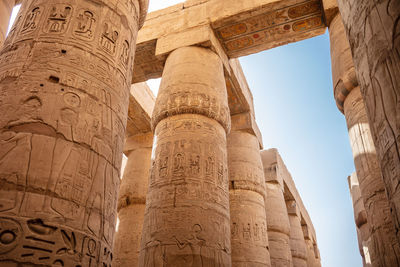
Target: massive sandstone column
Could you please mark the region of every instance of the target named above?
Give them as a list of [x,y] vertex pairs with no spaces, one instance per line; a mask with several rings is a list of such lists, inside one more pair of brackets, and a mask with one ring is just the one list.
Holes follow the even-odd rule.
[[139,259],[140,243],[142,232],[146,199],[146,195],[148,187],[149,172],[150,168],[153,137],[152,133],[140,134],[128,137],[125,143],[125,153],[128,158],[120,188],[118,200],[118,210],[119,226],[115,238],[115,247],[114,252],[115,258],[114,262],[116,266],[125,267],[138,266]]
[[0,243],[0,265],[13,266],[111,266],[113,237],[115,229],[117,196],[124,138],[136,37],[139,25],[146,11],[146,1],[117,1],[113,0],[91,1],[25,0],[15,24],[0,53]]
[[297,207],[297,203],[293,200],[287,200],[286,202],[290,225],[290,244],[292,257],[293,267],[307,267],[307,250],[302,228],[301,224],[301,220],[299,208]]
[[2,47],[4,42],[9,24],[12,11],[14,4],[15,1],[11,0],[0,0],[0,48]]
[[[242,131],[232,130],[228,137],[228,165],[230,182],[229,187],[231,223],[232,266],[239,267],[254,267],[271,266],[268,247],[268,240],[266,220],[265,201],[265,185],[263,169],[259,150],[260,150],[259,142],[256,136],[247,132]],[[232,128],[235,128],[234,120],[232,120]]]
[[390,212],[389,204],[385,190],[385,186],[382,176],[376,153],[366,112],[366,108],[354,71],[350,49],[339,14],[332,20],[330,28],[333,74],[333,79],[335,87],[335,95],[338,106],[344,113],[349,131],[350,142],[353,152],[354,161],[368,220],[372,230],[371,237],[371,241],[375,244],[370,248],[371,260],[376,264],[373,266],[389,266],[396,265],[400,260],[400,250],[395,228]]
[[353,204],[355,224],[356,224],[357,234],[360,252],[360,254],[363,260],[363,266],[373,266],[377,266],[375,260],[371,262],[371,258],[370,251],[372,243],[371,242],[371,229],[367,219],[366,211],[359,186],[359,182],[356,173],[354,173],[348,177],[349,188]]
[[290,244],[290,224],[287,210],[283,192],[283,179],[278,175],[277,164],[271,165],[267,151],[262,151],[261,154],[263,163],[266,186],[266,194],[265,205],[267,217],[267,221],[269,245],[270,250],[271,266],[278,267],[289,267],[293,265]]
[[307,224],[303,224],[305,225],[302,225],[303,234],[307,251],[307,266],[310,267],[317,267],[317,263],[316,258],[317,258],[315,254],[313,242],[312,237],[310,234],[309,228],[308,228]]
[[153,115],[153,125],[155,132],[149,188],[147,197],[140,256],[140,266],[174,266],[178,267],[225,266],[231,266],[229,196],[227,164],[226,135],[230,128],[230,118],[222,63],[219,57],[209,49],[197,47],[183,47],[172,52],[167,59]]
[[352,52],[355,66],[371,128],[372,136],[377,152],[378,160],[382,170],[383,178],[388,196],[397,233],[400,241],[400,189],[398,185],[400,181],[400,106],[398,101],[400,88],[400,1],[394,0],[371,1],[365,0],[338,0],[340,12],[344,23]]

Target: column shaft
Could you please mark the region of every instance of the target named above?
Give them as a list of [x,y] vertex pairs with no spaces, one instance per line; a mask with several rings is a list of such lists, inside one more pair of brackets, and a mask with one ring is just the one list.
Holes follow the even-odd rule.
[[153,115],[153,126],[155,130],[155,139],[152,158],[152,166],[146,205],[139,266],[175,266],[173,267],[231,266],[229,196],[227,165],[226,135],[230,127],[230,120],[222,62],[218,56],[210,50],[197,47],[183,47],[172,52],[166,62],[162,80]]
[[305,242],[302,229],[301,222],[300,214],[295,201],[291,200],[286,201],[289,216],[290,228],[290,244],[292,257],[293,267],[307,267],[307,251]]
[[344,103],[344,110],[349,131],[350,142],[353,152],[354,160],[362,198],[368,222],[371,227],[371,241],[373,244],[370,248],[370,254],[373,266],[392,266],[400,262],[400,249],[393,221],[390,215],[390,209],[375,150],[368,121],[364,103],[359,87],[355,87],[348,95]]
[[116,217],[117,196],[130,88],[140,7],[143,1],[126,1],[117,4],[112,0],[93,1],[25,0],[15,24],[3,47],[0,57],[0,165],[0,265],[15,266],[27,265],[42,266],[111,266],[112,248]]
[[359,181],[355,172],[352,175],[348,177],[349,187],[352,200],[353,203],[354,215],[360,252],[361,256],[363,260],[363,266],[381,266],[380,262],[374,257],[371,259],[370,251],[375,248],[371,242],[371,230],[372,230],[368,221],[364,203],[361,193],[359,185]]
[[398,97],[400,86],[400,25],[399,21],[400,13],[400,1],[386,0],[379,1],[357,0],[338,0],[339,8],[349,41],[355,66],[371,128],[372,137],[377,151],[378,160],[380,164],[393,218],[395,225],[398,239],[400,240],[400,189],[398,185],[400,181],[400,108]]
[[229,191],[230,201],[231,226],[232,266],[239,267],[255,266],[253,267],[271,266],[269,255],[267,230],[265,208],[265,184],[262,164],[259,149],[259,143],[257,137],[247,132],[233,131],[228,136],[228,164],[230,183]]
[[400,256],[399,244],[396,235],[395,225],[390,215],[390,205],[385,190],[385,185],[383,181],[368,120],[364,101],[355,75],[350,46],[346,36],[345,30],[339,13],[332,21],[330,27],[333,73],[333,78],[335,86],[335,96],[339,107],[344,113],[346,118],[353,155],[360,188],[367,218],[372,231],[371,238],[372,245],[370,249],[371,260],[374,262],[374,266],[389,266],[397,263]]
[[116,233],[114,246],[115,266],[124,267],[138,266],[139,259],[140,243],[142,232],[147,191],[151,158],[153,136],[152,133],[132,136],[128,138],[125,144],[134,143],[135,147],[130,147],[126,154],[128,158],[120,188],[118,200],[118,209],[119,227]]
[[281,184],[267,180],[266,185],[266,199],[265,204],[266,208],[268,232],[271,260],[271,265],[278,267],[287,267],[292,266],[292,258],[290,246],[290,224],[282,188]]
[[0,49],[3,45],[4,41],[6,37],[7,30],[9,25],[11,15],[14,4],[13,6],[14,1],[12,0],[0,0]]
[[306,246],[307,250],[307,266],[310,267],[315,267],[315,257],[316,259],[314,252],[314,248],[311,240],[309,239],[305,239]]

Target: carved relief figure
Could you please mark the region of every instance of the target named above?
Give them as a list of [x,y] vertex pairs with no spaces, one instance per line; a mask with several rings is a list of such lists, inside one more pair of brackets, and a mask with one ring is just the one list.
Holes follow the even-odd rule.
[[144,261],[144,267],[161,267],[165,266],[166,261],[165,256],[165,248],[159,240],[155,240],[148,242],[145,249],[147,250]]
[[205,239],[201,236],[202,229],[201,225],[197,224],[194,224],[192,228],[192,232],[191,236],[186,239],[186,240],[182,242],[180,241],[174,236],[174,238],[179,249],[183,249],[187,246],[189,246],[192,252],[193,258],[192,264],[191,266],[195,267],[199,267],[203,266],[203,261],[201,253],[202,253],[202,248],[205,244],[206,243]]

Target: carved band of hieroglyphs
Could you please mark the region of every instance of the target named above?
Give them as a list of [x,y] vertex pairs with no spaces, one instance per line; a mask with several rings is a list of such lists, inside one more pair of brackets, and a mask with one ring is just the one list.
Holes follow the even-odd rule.
[[[110,245],[106,244],[97,237],[81,232],[58,226],[48,224],[40,218],[34,219],[18,219],[11,217],[0,217],[0,265],[15,262],[16,259],[21,262],[37,265],[74,267],[81,266],[111,266],[112,256]],[[13,260],[6,254],[11,252],[14,254]]]
[[[98,7],[91,5],[83,5],[61,4],[39,4],[29,7],[29,11],[24,15],[20,15],[12,28],[5,44],[5,48],[13,41],[19,41],[38,38],[42,40],[55,39],[68,45],[73,44],[83,47],[98,48],[100,56],[104,55],[105,59],[114,62],[120,62],[121,66],[126,69],[131,59],[132,47],[131,48],[132,39],[129,27],[120,24],[115,21],[107,21],[101,22],[98,17],[100,11]],[[131,9],[136,6],[131,4]]]
[[160,99],[156,101],[167,104],[156,106],[153,112],[153,118],[152,122],[153,126],[157,125],[161,120],[169,116],[188,113],[196,114],[200,114],[216,120],[226,129],[230,129],[230,112],[228,107],[224,104],[218,102],[218,98],[202,93],[187,91],[185,92],[179,92],[167,95],[159,95]]
[[231,40],[225,43],[225,46],[228,51],[235,51],[243,49],[260,44],[261,44],[270,40],[272,41],[280,38],[284,36],[288,36],[292,35],[297,32],[305,32],[314,29],[320,28],[324,26],[322,16],[317,16],[301,20],[294,22],[288,22],[282,25],[277,26],[257,32],[253,34]]

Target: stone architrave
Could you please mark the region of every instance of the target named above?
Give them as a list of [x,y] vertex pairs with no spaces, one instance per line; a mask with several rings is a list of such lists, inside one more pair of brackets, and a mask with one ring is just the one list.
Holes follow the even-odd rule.
[[390,205],[385,190],[385,184],[381,172],[367,116],[365,104],[355,73],[350,47],[346,37],[344,27],[339,14],[332,21],[329,28],[331,40],[332,61],[332,65],[335,96],[338,107],[345,115],[349,132],[350,142],[353,152],[354,161],[364,205],[369,223],[374,230],[371,235],[371,240],[374,244],[370,250],[371,259],[374,266],[389,266],[396,265],[400,260],[400,249],[392,216],[390,214]]
[[5,0],[0,0],[0,48],[2,47],[4,42],[9,24],[14,2],[15,1]]
[[[232,266],[243,267],[251,266],[254,267],[271,266],[270,255],[268,248],[268,241],[267,226],[265,204],[265,185],[263,169],[259,150],[260,148],[258,138],[254,135],[244,131],[232,130],[228,136],[228,155],[229,185],[231,228]],[[236,127],[232,118],[232,129]]]
[[97,1],[25,0],[14,25],[3,46],[0,57],[0,210],[0,266],[111,266],[113,237],[115,231],[117,196],[130,88],[137,32],[146,12],[146,1],[138,0],[121,1],[105,0]]
[[263,163],[266,186],[266,192],[265,205],[267,218],[268,234],[271,262],[271,266],[284,267],[288,267],[292,266],[292,258],[290,244],[290,224],[283,191],[283,181],[277,174],[277,163],[271,164],[268,155],[271,154],[267,151],[261,151],[261,155]]
[[167,59],[152,118],[155,135],[148,192],[147,197],[140,256],[139,267],[162,266],[186,267],[217,266],[231,266],[230,226],[228,173],[227,168],[226,134],[230,129],[230,118],[222,63],[218,55],[206,48],[194,47],[182,47],[172,52]]
[[119,267],[123,267],[138,266],[140,247],[140,243],[142,232],[146,199],[146,195],[148,187],[149,172],[150,168],[153,137],[152,132],[145,134],[140,134],[133,136],[127,138],[125,145],[125,154],[128,158],[120,188],[118,200],[118,211],[119,225],[116,233],[114,247],[114,253],[115,257],[114,264]]
[[355,172],[350,176],[348,178],[348,182],[353,205],[354,214],[354,218],[356,226],[358,242],[359,244],[360,254],[363,260],[363,266],[386,266],[384,265],[379,265],[376,261],[372,261],[370,253],[371,249],[373,249],[371,241],[371,229],[367,217],[365,207],[361,193],[357,176]]
[[289,219],[290,225],[290,244],[292,257],[293,267],[308,267],[307,262],[307,250],[303,232],[301,224],[300,212],[297,206],[297,203],[293,200],[287,200],[286,202]]
[[370,1],[366,0],[338,0],[339,8],[350,44],[356,71],[370,125],[373,140],[377,151],[377,155],[386,189],[398,238],[400,241],[400,189],[398,185],[400,181],[400,106],[398,102],[400,86],[400,2],[395,0]]

